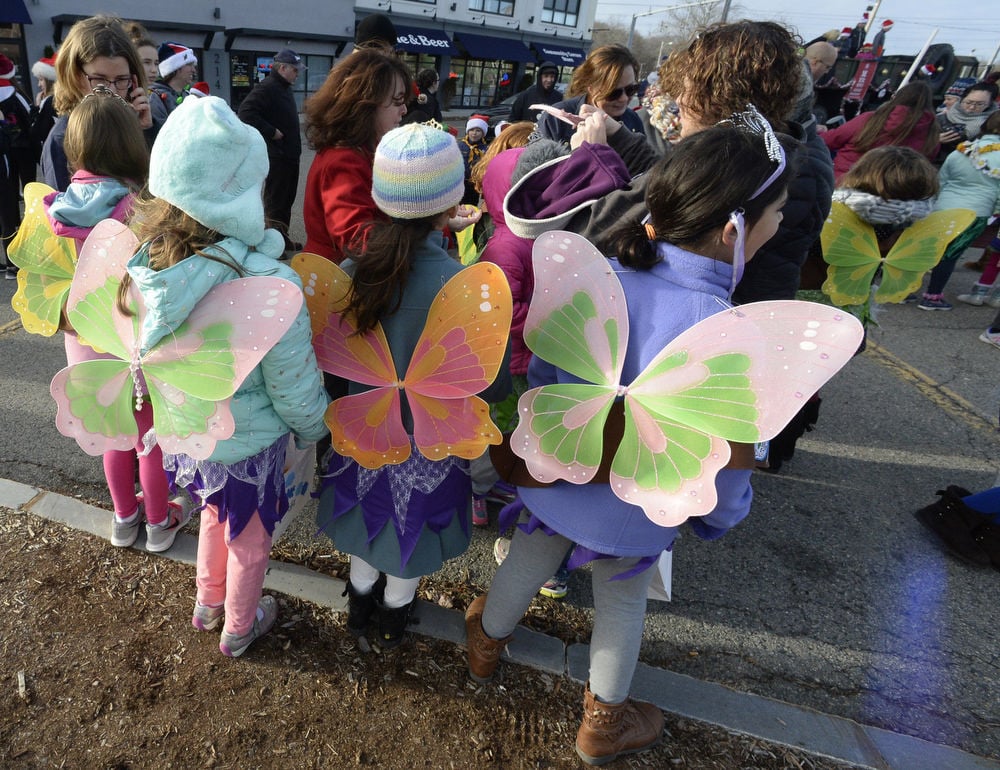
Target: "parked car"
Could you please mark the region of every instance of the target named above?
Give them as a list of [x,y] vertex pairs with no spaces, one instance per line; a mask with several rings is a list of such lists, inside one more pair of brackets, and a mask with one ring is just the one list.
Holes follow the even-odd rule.
[[516,95],[511,95],[497,104],[488,108],[475,110],[475,113],[487,117],[490,130],[489,133],[489,139],[494,138],[496,125],[502,121],[509,121],[512,108]]

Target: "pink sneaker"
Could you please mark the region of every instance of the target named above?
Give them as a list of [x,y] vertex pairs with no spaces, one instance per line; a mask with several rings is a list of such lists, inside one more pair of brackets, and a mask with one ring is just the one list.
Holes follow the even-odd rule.
[[485,497],[474,496],[472,503],[472,522],[474,526],[484,527],[489,524],[487,501]]

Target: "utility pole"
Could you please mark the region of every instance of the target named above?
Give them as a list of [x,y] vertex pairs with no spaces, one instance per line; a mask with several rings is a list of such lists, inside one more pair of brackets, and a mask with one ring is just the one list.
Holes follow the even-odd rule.
[[662,8],[632,15],[631,24],[626,46],[631,49],[633,43],[634,35],[637,19],[641,17],[658,14],[684,8],[706,5],[710,5],[719,1],[717,0],[700,0],[702,1],[669,6]]

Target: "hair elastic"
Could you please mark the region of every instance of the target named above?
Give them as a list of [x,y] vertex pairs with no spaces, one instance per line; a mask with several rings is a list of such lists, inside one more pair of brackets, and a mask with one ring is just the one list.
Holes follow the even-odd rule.
[[650,222],[644,222],[644,228],[647,236],[650,241],[656,241],[656,235],[655,230],[653,226]]

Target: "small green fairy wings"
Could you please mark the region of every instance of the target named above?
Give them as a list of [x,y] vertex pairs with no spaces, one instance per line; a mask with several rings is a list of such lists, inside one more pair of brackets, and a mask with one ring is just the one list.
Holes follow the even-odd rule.
[[881,277],[874,293],[874,301],[884,303],[899,302],[919,288],[923,275],[937,264],[949,243],[966,229],[976,219],[973,210],[953,209],[937,211],[916,222],[903,231],[886,256],[882,258],[873,226],[856,216],[849,207],[840,202],[834,202],[821,235],[824,258],[830,267],[822,289],[836,306],[866,305],[872,297],[871,289],[879,267],[883,267]]
[[12,307],[20,315],[24,329],[28,332],[51,337],[58,330],[62,312],[68,296],[77,261],[75,239],[56,235],[45,212],[42,200],[54,190],[46,185],[38,183],[30,183],[24,187],[25,214],[20,228],[8,247],[9,260],[20,268],[17,275],[18,287],[12,301]]

